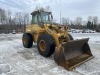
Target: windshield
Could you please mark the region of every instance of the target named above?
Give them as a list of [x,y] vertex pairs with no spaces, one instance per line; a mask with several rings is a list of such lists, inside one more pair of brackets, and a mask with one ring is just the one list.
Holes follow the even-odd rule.
[[37,24],[37,22],[40,26],[42,22],[46,24],[50,24],[52,21],[52,16],[50,12],[41,12],[39,13],[38,13],[34,15],[32,15],[32,22],[33,24]]
[[46,23],[50,23],[51,19],[51,14],[46,12],[41,12],[42,22]]

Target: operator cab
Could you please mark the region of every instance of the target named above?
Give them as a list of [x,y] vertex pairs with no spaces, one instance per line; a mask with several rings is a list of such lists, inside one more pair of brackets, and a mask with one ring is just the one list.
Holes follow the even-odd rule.
[[42,10],[39,10],[35,11],[31,13],[32,17],[32,24],[39,24],[37,25],[46,24],[50,24],[52,22],[53,16],[52,18],[52,14],[53,13]]

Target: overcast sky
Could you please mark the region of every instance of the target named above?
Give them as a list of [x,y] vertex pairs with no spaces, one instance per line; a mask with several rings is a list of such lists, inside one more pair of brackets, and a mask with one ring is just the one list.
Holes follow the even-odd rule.
[[88,16],[96,16],[100,17],[100,0],[0,0],[0,7],[5,9],[10,10],[14,12],[27,12],[31,13],[34,9],[36,6],[45,7],[49,5],[51,7],[54,18],[55,19],[58,21],[60,20],[60,12],[61,10],[62,17],[69,18],[73,20],[77,17],[81,16],[84,20],[86,20]]

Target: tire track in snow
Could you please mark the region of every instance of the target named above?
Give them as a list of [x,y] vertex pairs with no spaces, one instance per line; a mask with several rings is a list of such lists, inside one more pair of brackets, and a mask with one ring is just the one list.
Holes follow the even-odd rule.
[[[33,66],[34,65],[28,64],[28,63],[25,63],[25,60],[19,57],[17,58],[19,60],[20,59],[20,60],[23,64],[27,64],[27,66],[30,66],[30,67],[35,67],[35,66]],[[57,75],[50,72],[46,70],[42,70],[42,73],[44,72],[44,73],[47,73],[48,74],[49,73],[50,75]],[[74,70],[73,72],[77,73],[77,75],[85,75],[77,71],[77,70]],[[12,42],[19,43],[14,41]],[[36,71],[38,71],[38,69]],[[23,61],[22,60],[23,60]],[[23,61],[24,61],[24,62]]]
[[16,64],[15,60],[14,62],[11,58],[7,58],[10,56],[7,54],[3,57],[5,58],[7,63],[13,68],[21,75],[34,75],[32,73],[28,72],[22,67],[21,67],[17,64]]
[[[38,75],[40,75],[44,73],[48,75],[49,74],[49,75],[57,75],[46,70],[39,70],[39,68],[33,65],[31,65],[30,63],[28,63],[22,58],[18,56],[18,57],[11,59],[12,58],[11,56],[13,55],[9,52],[12,51],[13,52],[13,50],[17,50],[13,48],[14,49],[9,51],[7,50],[6,54],[4,55],[4,58],[6,59],[7,63],[9,63],[12,67],[18,71],[21,72],[22,75],[25,75],[26,74],[26,75],[33,75],[34,74],[34,71],[37,74],[37,71],[40,71],[38,72]],[[26,66],[27,68],[30,68],[30,71],[27,69],[27,70],[24,68]],[[18,43],[16,42],[17,45]],[[20,63],[18,64],[18,62]],[[36,68],[34,69],[34,67]],[[33,68],[33,71],[32,71]],[[8,57],[10,57],[8,58]],[[19,61],[17,62],[17,61]],[[26,73],[24,74],[24,73]],[[15,42],[14,42],[15,43]],[[17,63],[16,63],[17,62]]]
[[[13,55],[10,52],[11,51],[13,53],[13,50],[16,50],[17,52],[20,50],[17,50],[17,49],[19,49],[19,48],[16,49],[16,45],[18,47],[19,46],[19,42],[17,42],[16,40],[9,40],[10,42],[12,42],[12,45],[14,43],[14,46],[12,47],[13,48],[13,50],[7,50],[6,54],[4,55],[6,60],[7,60],[7,64],[9,62],[9,64],[21,74],[21,75],[34,75],[34,73],[40,75],[44,73],[44,75],[48,75],[49,74],[49,75],[58,75],[47,70],[42,70],[39,68],[27,62],[26,62],[26,60],[23,58],[22,57],[18,56],[13,59],[11,56]],[[73,74],[72,75],[76,74],[76,75],[84,75],[78,72],[78,71],[74,71],[74,72],[72,72]],[[29,69],[25,69],[25,68],[29,68]],[[34,67],[35,67],[35,70],[34,70]],[[19,61],[19,63],[17,61]],[[39,71],[39,73],[37,73]],[[70,74],[69,72],[68,74]],[[10,57],[8,58],[8,57]],[[16,63],[17,62],[17,63]],[[50,68],[51,69],[51,68]],[[33,70],[32,70],[33,69]],[[75,72],[75,73],[74,73]]]

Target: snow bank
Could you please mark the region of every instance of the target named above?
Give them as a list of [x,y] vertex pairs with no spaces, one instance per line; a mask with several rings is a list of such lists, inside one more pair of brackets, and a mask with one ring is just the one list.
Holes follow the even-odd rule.
[[0,34],[0,41],[8,41],[9,40],[10,41],[16,39],[21,39],[22,38],[22,34]]
[[89,42],[93,42],[100,43],[100,33],[71,33],[71,35],[72,35],[74,39],[79,39],[86,38],[90,38],[89,41]]

